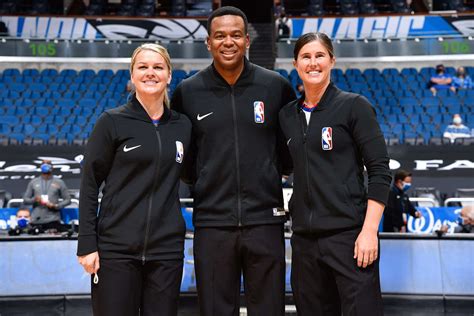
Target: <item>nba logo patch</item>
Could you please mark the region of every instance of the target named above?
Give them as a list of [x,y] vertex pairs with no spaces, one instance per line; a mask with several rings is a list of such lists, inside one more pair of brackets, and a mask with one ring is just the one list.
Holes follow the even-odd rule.
[[176,162],[181,163],[182,163],[184,155],[184,149],[183,145],[180,141],[176,141]]
[[332,128],[330,127],[323,127],[322,130],[322,149],[325,150],[332,150],[333,146],[332,133]]
[[265,119],[264,108],[264,103],[261,101],[255,101],[254,104],[254,117],[255,123],[264,123]]

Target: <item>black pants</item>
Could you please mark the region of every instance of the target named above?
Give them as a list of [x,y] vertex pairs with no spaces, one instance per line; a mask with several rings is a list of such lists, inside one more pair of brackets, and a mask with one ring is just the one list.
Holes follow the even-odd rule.
[[177,315],[178,301],[183,268],[183,260],[171,260],[153,261],[147,262],[143,265],[140,260],[124,259],[101,259],[98,274],[99,280],[98,284],[94,284],[91,278],[93,311],[95,316],[110,316],[159,315]]
[[383,305],[381,296],[379,274],[379,259],[365,268],[359,268],[356,261],[353,257],[354,253],[354,244],[361,229],[357,229],[338,233],[329,236],[321,237],[293,234],[291,241],[292,249],[292,264],[291,283],[297,310],[299,316],[313,315],[336,316],[353,316],[370,316],[383,315]]
[[236,228],[210,228],[204,227],[196,228],[194,239],[194,256],[198,296],[201,316],[230,316],[239,315],[241,271],[243,272],[246,303],[248,315],[270,315],[275,316],[284,315],[285,269],[285,251],[283,225],[264,225]]

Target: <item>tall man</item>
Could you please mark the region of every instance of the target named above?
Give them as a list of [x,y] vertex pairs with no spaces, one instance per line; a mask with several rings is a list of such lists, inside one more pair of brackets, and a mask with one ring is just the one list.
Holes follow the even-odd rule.
[[174,93],[171,104],[174,109],[187,115],[193,123],[193,147],[188,155],[191,159],[186,162],[185,180],[194,184],[194,258],[201,315],[239,315],[240,277],[243,271],[247,307],[250,315],[284,315],[285,266],[283,224],[287,218],[281,208],[282,204],[281,175],[291,171],[291,164],[285,143],[279,131],[278,114],[280,108],[296,97],[288,82],[278,74],[250,63],[245,56],[249,43],[247,18],[241,10],[233,7],[220,7],[209,16],[207,46],[213,57],[213,64],[180,84]]

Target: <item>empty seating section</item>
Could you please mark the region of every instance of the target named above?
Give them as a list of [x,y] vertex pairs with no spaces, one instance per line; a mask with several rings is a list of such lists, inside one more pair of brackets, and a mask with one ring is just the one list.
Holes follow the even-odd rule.
[[120,70],[115,73],[111,70],[101,70],[97,72],[91,69],[78,71],[71,69],[66,69],[59,72],[54,69],[47,69],[40,71],[36,69],[25,69],[22,73],[17,69],[5,69],[0,76],[0,138],[3,144],[21,144],[27,141],[34,144],[70,144],[74,142],[80,143],[87,139],[98,117],[105,109],[112,108],[126,101],[127,95],[125,88],[130,76],[128,70]]
[[[344,72],[340,69],[333,69],[331,77],[333,82],[341,89],[361,94],[365,96],[375,108],[382,131],[389,144],[401,143],[418,144],[441,143],[442,135],[447,125],[451,124],[453,115],[458,112],[467,126],[474,127],[474,90],[462,90],[456,93],[449,90],[441,90],[435,98],[427,87],[428,80],[434,73],[435,69],[431,67],[426,67],[419,70],[412,68],[404,68],[400,71],[394,68],[388,68],[381,70],[375,68],[362,70],[356,68],[348,69]],[[292,70],[287,76],[295,89],[301,81],[296,71]],[[446,67],[447,72],[452,75],[456,72],[453,67]],[[470,74],[474,76],[474,67],[465,67]],[[283,77],[288,73],[284,70],[277,70]]]
[[[127,98],[126,85],[130,76],[128,70],[119,70],[115,72],[109,69],[95,71],[91,69],[80,70],[66,69],[59,71],[52,69],[39,70],[35,69],[5,69],[0,75],[0,139],[2,144],[82,144],[89,136],[98,117],[104,110],[115,107],[126,102]],[[341,89],[361,94],[367,98],[374,107],[383,133],[389,144],[403,143],[418,144],[441,143],[442,134],[446,126],[451,123],[453,114],[459,113],[467,126],[474,127],[474,90],[462,90],[457,93],[447,90],[441,90],[435,98],[426,86],[434,70],[431,66],[419,69],[411,68],[396,69],[388,68],[381,70],[373,68],[365,69],[349,68],[345,72],[340,69],[332,69],[332,80]],[[184,79],[195,74],[198,70],[193,70],[188,73],[181,69],[174,70],[169,90],[170,96],[178,84]],[[288,78],[294,88],[302,82],[295,70],[276,69],[283,77]],[[468,73],[474,76],[474,67],[465,67]],[[454,74],[454,67],[445,67],[448,73]]]

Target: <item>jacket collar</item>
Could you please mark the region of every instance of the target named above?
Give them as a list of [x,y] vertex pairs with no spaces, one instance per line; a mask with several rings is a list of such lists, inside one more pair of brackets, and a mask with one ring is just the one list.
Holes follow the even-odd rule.
[[[323,110],[329,106],[332,102],[335,95],[340,91],[335,85],[332,81],[331,81],[325,91],[318,105],[315,110],[318,111]],[[301,108],[305,99],[305,96],[304,91],[296,104],[297,107]]]
[[[126,105],[125,108],[126,108],[126,112],[135,118],[139,119],[143,121],[150,122],[152,121],[148,114],[143,107],[136,97],[136,96],[135,92],[130,100]],[[164,110],[163,114],[160,119],[160,124],[161,124],[165,123],[171,119],[171,113],[170,109],[166,106],[164,106]]]
[[[241,81],[248,77],[251,73],[254,67],[252,63],[251,64],[245,56],[244,59],[244,67],[242,71],[242,72],[234,85],[236,85]],[[227,82],[221,75],[217,70],[215,67],[214,62],[210,65],[212,75],[215,80],[227,86],[230,86]]]

